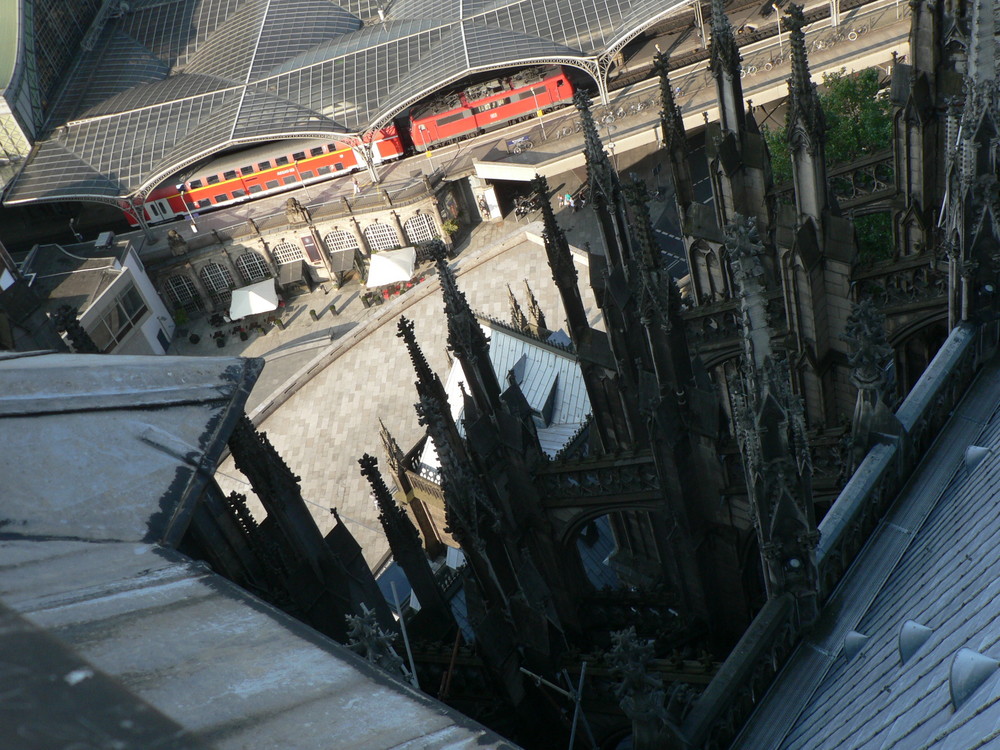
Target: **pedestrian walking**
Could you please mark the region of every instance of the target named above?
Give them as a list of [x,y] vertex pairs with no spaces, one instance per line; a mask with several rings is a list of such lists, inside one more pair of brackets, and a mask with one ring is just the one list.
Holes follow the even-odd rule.
[[576,208],[575,200],[573,199],[572,195],[567,194],[566,198],[566,202],[567,206],[575,212]]
[[565,205],[565,201],[564,197],[562,194],[558,195],[558,204],[559,208],[563,208]]
[[353,191],[353,195],[356,196],[361,193],[361,186],[356,177],[352,177]]

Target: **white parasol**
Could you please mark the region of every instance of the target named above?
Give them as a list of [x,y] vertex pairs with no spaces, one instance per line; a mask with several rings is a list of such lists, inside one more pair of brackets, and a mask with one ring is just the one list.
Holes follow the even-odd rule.
[[368,277],[365,283],[367,287],[376,287],[399,282],[409,281],[412,277],[416,261],[416,249],[411,247],[397,250],[375,253],[371,255]]
[[229,312],[230,319],[237,320],[250,315],[272,311],[278,307],[278,299],[274,279],[268,279],[257,283],[233,290]]

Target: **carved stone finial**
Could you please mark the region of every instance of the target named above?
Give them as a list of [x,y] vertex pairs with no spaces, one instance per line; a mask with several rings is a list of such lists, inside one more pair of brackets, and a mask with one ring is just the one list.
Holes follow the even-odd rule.
[[393,644],[394,638],[393,634],[379,627],[375,612],[368,609],[362,602],[361,606],[362,615],[346,615],[348,642],[350,648],[371,663],[394,675],[405,673],[403,660],[396,654]]
[[180,234],[175,229],[171,229],[167,231],[166,235],[170,251],[173,256],[178,256],[183,255],[188,252],[188,244]]
[[398,474],[404,457],[403,453],[397,442],[379,417],[379,433],[388,466],[393,474]]

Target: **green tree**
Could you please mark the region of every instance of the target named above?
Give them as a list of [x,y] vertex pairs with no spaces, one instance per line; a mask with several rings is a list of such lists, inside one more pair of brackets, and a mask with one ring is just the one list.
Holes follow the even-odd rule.
[[[856,73],[849,73],[844,69],[838,72],[825,74],[819,97],[827,125],[826,159],[828,166],[839,165],[890,146],[892,134],[892,116],[891,105],[885,92],[880,92],[879,73],[878,68],[869,68]],[[762,132],[772,156],[772,165],[775,184],[780,184],[791,179],[791,163],[785,128],[772,130],[764,125]]]
[[879,261],[892,259],[894,250],[891,213],[885,212],[880,212],[861,216],[856,216],[853,220],[856,230],[860,262],[866,265]]

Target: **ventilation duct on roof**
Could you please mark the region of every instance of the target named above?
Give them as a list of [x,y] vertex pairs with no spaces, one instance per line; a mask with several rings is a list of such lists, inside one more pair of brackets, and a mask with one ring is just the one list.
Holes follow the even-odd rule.
[[849,661],[855,657],[869,640],[870,636],[851,630],[846,635],[844,640],[843,649],[846,656]]
[[920,648],[932,634],[933,630],[912,620],[908,620],[901,626],[899,634],[898,644],[901,663],[905,664]]
[[967,648],[962,648],[956,654],[952,661],[949,677],[949,685],[952,704],[956,710],[993,674],[1000,668],[1000,661],[989,657]]
[[991,451],[991,449],[975,445],[970,445],[966,450],[964,456],[964,460],[967,471],[972,472]]

